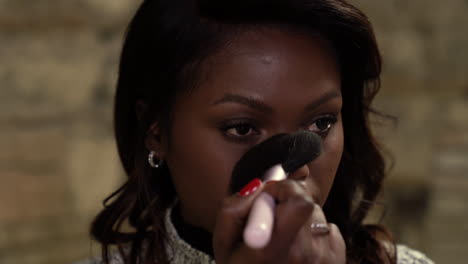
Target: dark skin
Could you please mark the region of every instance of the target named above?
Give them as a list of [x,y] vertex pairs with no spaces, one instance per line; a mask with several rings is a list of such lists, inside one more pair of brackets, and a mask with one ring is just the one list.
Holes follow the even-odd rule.
[[[331,232],[325,236],[312,234],[309,224],[319,222],[327,223],[321,207],[325,203],[334,180],[343,150],[343,132],[341,120],[341,109],[342,105],[340,75],[335,56],[328,43],[317,36],[308,36],[271,29],[260,29],[241,34],[227,46],[204,62],[202,71],[206,75],[195,89],[178,97],[173,108],[173,119],[170,137],[160,136],[157,122],[152,128],[147,141],[147,149],[156,151],[159,158],[165,160],[170,170],[180,204],[181,214],[187,223],[203,228],[213,233],[216,263],[345,263],[345,245],[338,229],[334,224],[329,224]],[[287,180],[260,186],[259,190],[246,197],[228,194],[228,186],[233,167],[243,154],[253,146],[278,133],[291,133],[303,129],[314,131],[323,137],[323,154],[313,162],[304,166],[288,176]],[[243,244],[241,234],[252,203],[260,192],[268,192],[278,201],[275,213],[275,225],[271,242],[262,250],[252,250]]]

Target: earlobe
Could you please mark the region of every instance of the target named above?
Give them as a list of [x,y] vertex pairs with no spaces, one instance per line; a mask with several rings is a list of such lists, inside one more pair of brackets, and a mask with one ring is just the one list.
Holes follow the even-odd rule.
[[[159,124],[158,122],[154,122],[149,128],[146,132],[145,143],[146,150],[152,155],[151,159],[155,158],[159,159],[163,159],[163,147],[161,141],[161,136]],[[148,111],[148,107],[147,103],[140,99],[136,104],[135,108],[135,112],[140,123],[144,114]]]
[[155,158],[156,152],[151,150],[148,156],[148,162],[150,166],[154,168],[159,168],[163,166],[164,160],[162,159],[158,159],[157,163]]

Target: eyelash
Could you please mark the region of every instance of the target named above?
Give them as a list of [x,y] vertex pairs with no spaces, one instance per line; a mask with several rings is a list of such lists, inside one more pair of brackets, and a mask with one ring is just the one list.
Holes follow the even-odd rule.
[[[234,142],[241,143],[249,143],[256,140],[259,135],[260,137],[260,131],[256,127],[254,120],[246,119],[233,119],[235,120],[230,120],[222,124],[220,128],[225,136],[230,140]],[[317,122],[322,121],[326,121],[326,128],[322,130],[318,131],[313,131],[322,137],[326,137],[331,129],[338,119],[337,114],[327,114],[329,115],[322,116],[316,119],[310,124],[305,126],[307,131],[309,127],[313,125],[317,126]],[[251,135],[243,136],[236,136],[229,132],[230,129],[235,129],[244,128],[247,127],[249,132],[253,130],[255,134]]]
[[319,135],[323,137],[326,137],[333,126],[338,120],[338,118],[336,114],[329,114],[318,118],[314,120],[312,124],[315,124],[320,121],[327,121],[327,126],[325,129],[315,132]]
[[230,129],[234,129],[242,127],[247,127],[255,131],[256,135],[257,136],[261,135],[259,130],[254,127],[256,127],[255,123],[257,123],[253,120],[247,119],[233,119],[235,120],[230,120],[226,122],[221,125],[221,130],[226,137],[230,140],[237,143],[248,143],[252,141],[256,140],[255,134],[254,136],[235,136],[228,132]]

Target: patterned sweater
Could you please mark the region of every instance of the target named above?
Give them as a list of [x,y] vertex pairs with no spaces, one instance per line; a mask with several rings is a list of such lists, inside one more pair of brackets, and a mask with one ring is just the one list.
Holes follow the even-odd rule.
[[[182,239],[180,237],[172,223],[169,210],[166,216],[166,224],[171,247],[168,247],[168,255],[171,259],[171,264],[216,264],[215,260],[209,255],[194,248]],[[409,248],[403,245],[397,245],[397,264],[433,264],[435,263],[420,252]],[[125,264],[118,253],[111,256],[111,264]],[[96,258],[76,263],[74,264],[99,264],[103,263],[97,258]]]

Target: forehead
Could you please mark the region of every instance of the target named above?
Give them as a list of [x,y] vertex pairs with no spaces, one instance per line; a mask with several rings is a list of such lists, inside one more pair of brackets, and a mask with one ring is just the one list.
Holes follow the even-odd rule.
[[[288,95],[311,97],[332,90],[340,91],[340,75],[334,51],[329,43],[317,35],[308,35],[272,29],[258,29],[244,32],[236,36],[222,49],[203,63],[204,76],[192,95],[202,99],[203,103],[215,101],[227,93],[244,95],[265,100],[279,98],[285,100]],[[293,100],[298,100],[293,96]]]

